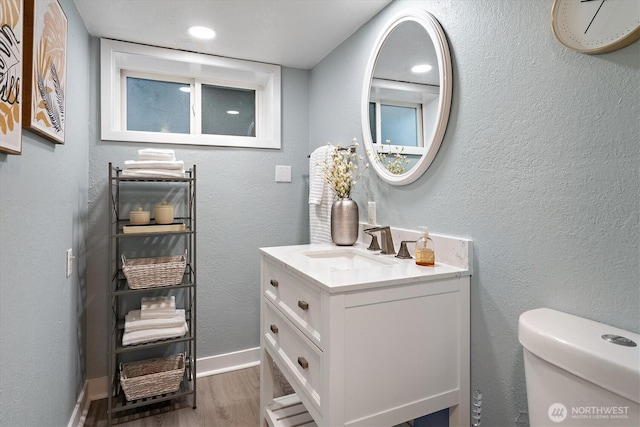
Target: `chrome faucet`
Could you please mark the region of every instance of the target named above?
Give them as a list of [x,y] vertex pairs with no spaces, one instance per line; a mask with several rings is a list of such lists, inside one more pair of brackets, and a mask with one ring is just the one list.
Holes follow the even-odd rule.
[[393,241],[391,231],[389,226],[381,226],[365,229],[364,231],[370,234],[373,232],[381,231],[381,254],[396,254]]
[[369,246],[366,250],[375,251],[380,251],[381,249],[378,242],[377,236],[371,231],[366,231],[365,229],[365,233],[371,236],[371,241]]

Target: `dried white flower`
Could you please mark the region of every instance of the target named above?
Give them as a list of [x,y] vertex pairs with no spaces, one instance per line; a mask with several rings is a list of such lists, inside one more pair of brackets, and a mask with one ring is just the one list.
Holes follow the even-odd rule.
[[[390,150],[389,154],[382,152],[376,152],[376,159],[388,170],[393,174],[398,175],[403,173],[408,165],[409,161],[406,156],[402,154],[404,147],[397,149],[398,151],[394,153]],[[391,146],[391,141],[388,139],[384,142],[390,146]]]
[[[358,170],[358,163],[363,161],[363,157],[356,154],[356,150],[358,146],[357,140],[355,138],[351,140],[353,149],[349,148],[343,148],[339,145],[333,147],[333,151],[331,155],[331,162],[324,162],[322,169],[326,180],[339,198],[348,198],[356,183],[361,174],[355,174]],[[369,165],[367,163],[364,169],[367,169]]]

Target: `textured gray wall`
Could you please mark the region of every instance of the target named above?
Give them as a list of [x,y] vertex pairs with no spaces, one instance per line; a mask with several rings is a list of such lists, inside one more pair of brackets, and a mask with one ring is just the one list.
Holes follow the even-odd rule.
[[[481,389],[484,395],[483,422],[491,426],[527,425],[528,421],[522,353],[517,337],[518,315],[536,307],[549,307],[633,331],[639,331],[639,308],[640,260],[639,241],[640,85],[640,42],[610,54],[590,56],[570,51],[556,42],[549,25],[552,1],[468,0],[434,1],[394,2],[316,66],[311,72],[310,136],[312,148],[330,142],[347,142],[354,136],[362,140],[360,121],[360,92],[368,53],[384,23],[401,7],[418,6],[434,14],[446,32],[452,53],[454,86],[451,117],[444,142],[432,166],[415,184],[394,188],[370,174],[354,192],[361,207],[369,200],[377,201],[379,223],[409,228],[427,224],[433,232],[471,238],[474,242],[474,274],[472,278],[472,387]],[[361,208],[361,219],[366,219],[366,210]]]
[[[56,145],[27,131],[23,131],[23,150],[20,156],[0,155],[0,426],[67,426],[85,378],[86,314],[86,263],[88,147],[87,140],[89,69],[89,36],[71,0],[60,0],[68,19],[67,84],[66,95],[66,140],[64,145]],[[66,252],[71,247],[76,257],[72,277],[65,278]]]
[[[89,181],[89,203],[90,207],[88,273],[88,324],[87,375],[89,379],[107,375],[107,332],[106,293],[109,275],[107,262],[108,208],[107,187],[109,162],[122,166],[125,160],[137,158],[137,149],[150,147],[175,149],[177,158],[189,165],[197,164],[197,296],[198,308],[197,331],[197,358],[203,358],[259,346],[259,247],[308,242],[308,209],[307,205],[308,171],[308,139],[309,71],[282,68],[282,150],[274,150],[100,141],[99,126],[99,39],[93,39],[91,45],[92,58],[91,75],[91,124]],[[275,183],[275,165],[292,165],[292,183]]]
[[[485,392],[483,419],[488,426],[526,424],[526,396],[521,351],[517,338],[517,315],[531,308],[547,306],[637,332],[640,277],[638,167],[640,160],[639,94],[640,42],[611,54],[588,56],[572,52],[557,44],[549,28],[551,1],[447,0],[394,3],[310,71],[283,69],[283,149],[279,151],[185,146],[176,150],[179,158],[198,165],[199,358],[258,346],[259,247],[307,242],[307,153],[326,142],[348,143],[353,136],[361,139],[359,99],[368,52],[385,20],[399,8],[412,4],[435,14],[449,38],[454,66],[454,93],[451,119],[443,145],[431,168],[414,184],[396,189],[371,176],[361,182],[355,193],[358,202],[377,201],[379,222],[409,228],[427,224],[432,231],[471,238],[475,246],[475,268],[472,285],[472,386]],[[138,148],[155,145],[100,141],[98,43],[89,39],[71,0],[60,0],[69,20],[68,118],[67,143],[57,147],[25,131],[22,156],[0,155],[0,325],[0,425],[66,425],[84,379],[106,375],[107,197],[107,164],[133,158]],[[293,183],[274,183],[274,164],[293,165]],[[72,278],[64,278],[64,251],[71,246],[78,257]]]

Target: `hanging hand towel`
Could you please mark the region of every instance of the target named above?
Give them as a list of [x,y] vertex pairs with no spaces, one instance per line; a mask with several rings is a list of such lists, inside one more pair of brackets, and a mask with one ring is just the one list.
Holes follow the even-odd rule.
[[326,181],[323,169],[324,165],[331,166],[332,160],[331,154],[333,153],[334,147],[330,145],[325,145],[315,149],[310,156],[309,169],[309,212],[310,234],[310,243],[332,243],[330,223],[331,206],[333,202],[335,193]]

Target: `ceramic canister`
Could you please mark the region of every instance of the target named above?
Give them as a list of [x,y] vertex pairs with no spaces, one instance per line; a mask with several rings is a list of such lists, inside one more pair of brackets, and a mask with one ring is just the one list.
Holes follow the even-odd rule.
[[174,208],[172,205],[168,205],[166,201],[163,201],[161,205],[157,205],[155,208],[155,224],[172,224],[174,219]]
[[130,212],[130,224],[135,225],[145,225],[149,224],[150,220],[150,211],[143,211],[142,207],[138,207],[136,211]]

